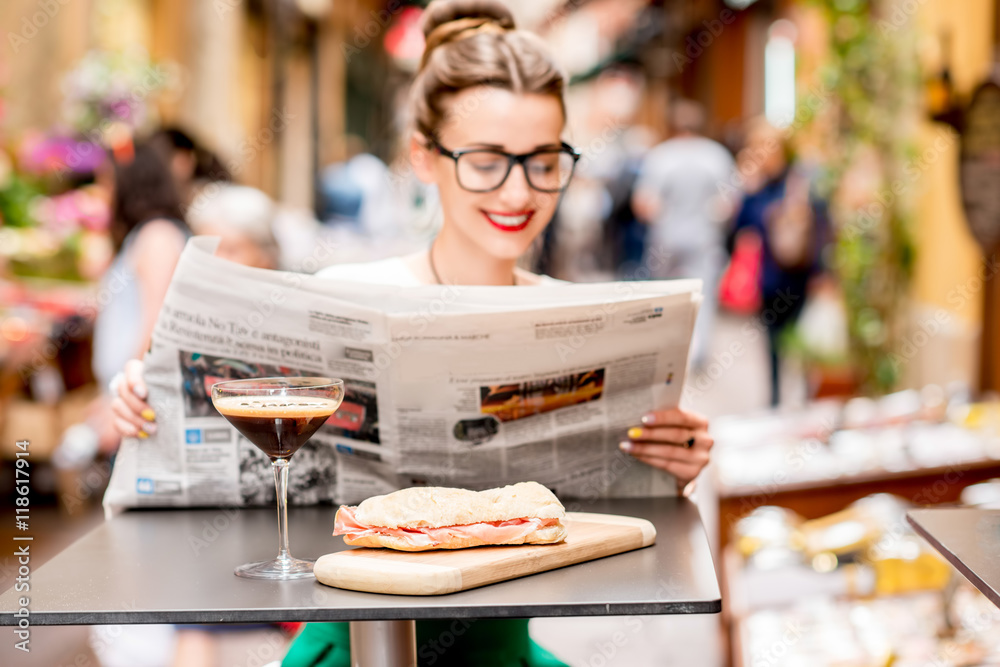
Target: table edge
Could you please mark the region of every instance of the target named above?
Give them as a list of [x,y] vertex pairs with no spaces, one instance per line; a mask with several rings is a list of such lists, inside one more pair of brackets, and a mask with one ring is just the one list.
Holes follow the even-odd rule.
[[[335,608],[308,609],[296,608],[240,611],[235,613],[227,610],[193,612],[184,610],[161,612],[32,612],[30,617],[31,625],[94,625],[117,624],[226,624],[292,622],[338,622],[376,620],[419,620],[488,619],[641,615],[676,615],[717,614],[722,611],[722,599],[716,599],[690,602],[609,604],[601,603],[584,603],[546,607],[515,605],[495,607],[423,607],[419,616],[414,616],[412,607],[386,608]],[[0,626],[15,626],[18,619],[11,614],[0,614]]]
[[[906,520],[920,536],[924,539],[996,606],[1000,607],[1000,594],[995,590],[984,580],[980,577],[954,553],[929,532],[913,515],[913,511],[906,512]],[[968,510],[974,508],[947,508],[933,509],[923,508],[915,512],[941,512],[951,510]]]

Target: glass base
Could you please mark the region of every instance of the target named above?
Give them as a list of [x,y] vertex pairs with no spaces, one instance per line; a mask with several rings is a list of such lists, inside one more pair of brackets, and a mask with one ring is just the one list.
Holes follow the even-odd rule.
[[253,579],[276,580],[290,580],[314,577],[313,570],[314,560],[306,559],[289,558],[287,559],[277,559],[245,564],[238,567],[233,571],[236,576]]

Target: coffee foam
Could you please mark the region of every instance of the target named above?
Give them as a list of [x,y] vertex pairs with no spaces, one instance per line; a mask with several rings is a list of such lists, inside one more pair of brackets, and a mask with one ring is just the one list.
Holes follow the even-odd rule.
[[339,403],[332,399],[314,396],[296,396],[225,396],[212,400],[215,407],[222,415],[238,417],[288,418],[312,418],[332,415]]

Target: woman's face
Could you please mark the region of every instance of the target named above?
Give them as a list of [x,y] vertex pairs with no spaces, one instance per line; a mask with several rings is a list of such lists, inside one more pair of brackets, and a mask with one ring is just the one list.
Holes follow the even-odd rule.
[[[416,137],[411,145],[411,156],[415,171],[423,181],[437,184],[444,215],[444,225],[480,247],[488,254],[501,259],[515,259],[524,253],[553,217],[559,194],[540,192],[530,187],[521,166],[515,164],[501,188],[485,193],[469,192],[460,186],[456,177],[456,164],[452,159],[424,146]],[[498,88],[482,86],[461,91],[450,100],[448,116],[439,131],[439,143],[450,152],[475,147],[496,149],[519,156],[543,148],[559,147],[564,120],[558,99],[551,95],[535,94],[517,94]]]

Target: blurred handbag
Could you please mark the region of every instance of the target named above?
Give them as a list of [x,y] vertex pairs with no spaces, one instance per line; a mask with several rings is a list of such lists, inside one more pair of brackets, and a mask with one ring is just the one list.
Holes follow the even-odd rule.
[[736,235],[732,257],[719,283],[719,299],[723,307],[740,314],[752,314],[758,312],[761,306],[761,277],[763,250],[761,237],[755,232],[750,230],[742,230]]

